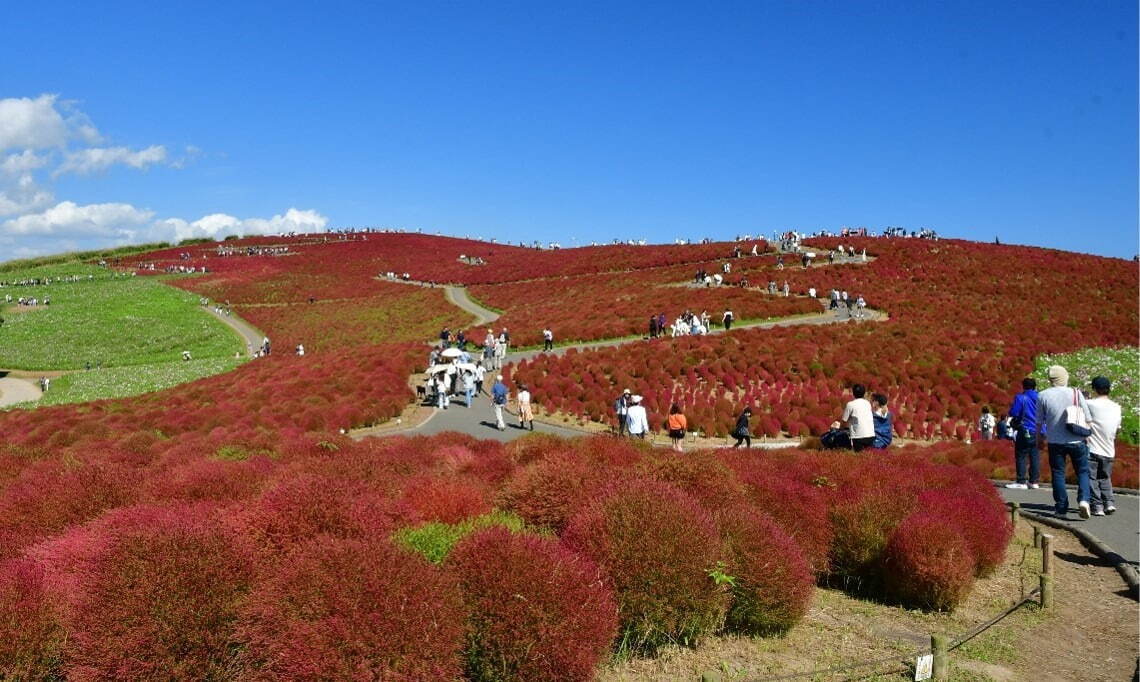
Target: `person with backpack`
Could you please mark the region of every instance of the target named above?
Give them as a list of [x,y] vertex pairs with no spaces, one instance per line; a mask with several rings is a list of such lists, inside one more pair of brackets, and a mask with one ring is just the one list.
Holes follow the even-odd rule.
[[979,420],[978,427],[982,440],[993,440],[996,424],[996,420],[988,406],[983,406],[981,416]]
[[496,421],[497,428],[501,431],[505,430],[505,423],[503,415],[503,411],[507,403],[508,390],[506,386],[503,382],[503,377],[501,374],[496,376],[496,380],[492,387],[492,400]]
[[743,443],[747,449],[751,447],[750,427],[749,420],[752,414],[752,407],[746,407],[741,413],[738,418],[731,434],[736,441],[732,448],[738,447]]

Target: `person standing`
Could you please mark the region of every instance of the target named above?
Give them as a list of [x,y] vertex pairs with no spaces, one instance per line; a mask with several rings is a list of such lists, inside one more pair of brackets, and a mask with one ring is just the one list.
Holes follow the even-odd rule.
[[730,309],[726,309],[722,316],[722,321],[725,332],[729,330],[734,320],[734,314]]
[[630,397],[630,404],[627,411],[628,431],[631,436],[644,439],[649,431],[649,427],[646,410],[641,404],[643,398],[639,395],[634,395]]
[[1016,395],[1009,410],[1010,424],[1013,432],[1016,474],[1016,482],[1006,484],[1007,489],[1039,489],[1039,454],[1037,441],[1038,423],[1036,418],[1038,397],[1036,380],[1030,377],[1022,379],[1022,392]]
[[505,423],[503,415],[503,410],[506,406],[508,393],[507,388],[503,382],[503,378],[501,374],[496,376],[496,380],[492,387],[492,400],[496,421],[497,428],[501,431],[505,430]]
[[441,371],[436,373],[435,378],[435,386],[437,394],[437,407],[440,409],[447,409],[449,405],[449,393],[450,383],[448,377],[447,372]]
[[687,429],[687,420],[681,409],[677,403],[673,403],[668,417],[666,423],[668,434],[672,442],[673,450],[677,452],[682,452],[682,446],[681,444]]
[[873,412],[870,402],[865,399],[865,387],[861,384],[855,384],[852,388],[853,399],[847,403],[842,414],[841,421],[847,423],[849,430],[852,448],[856,453],[872,445],[875,438]]
[[1122,413],[1121,406],[1109,398],[1111,383],[1106,377],[1098,376],[1092,380],[1091,384],[1096,396],[1088,401],[1088,408],[1091,415],[1090,426],[1092,433],[1089,437],[1088,442],[1090,457],[1090,491],[1092,514],[1097,517],[1116,512],[1111,476],[1115,453],[1114,446],[1115,437],[1121,423]]
[[752,414],[752,407],[746,407],[738,417],[731,435],[736,439],[733,448],[739,447],[743,443],[747,449],[751,447],[750,426],[749,421]]
[[549,327],[545,327],[543,331],[543,351],[546,352],[553,350],[553,332]]
[[481,394],[483,391],[483,385],[485,377],[486,368],[483,366],[482,361],[477,361],[475,367],[474,376],[475,388],[476,394]]
[[473,399],[475,392],[475,378],[473,372],[465,371],[463,373],[462,380],[463,388],[466,401],[466,407],[471,408]]
[[663,336],[666,325],[666,317],[664,313],[660,312],[657,319],[658,332],[659,336]]
[[625,434],[628,423],[628,410],[630,403],[630,391],[627,387],[614,403],[614,409],[618,427],[618,435],[621,436]]
[[1069,407],[1073,406],[1088,421],[1092,420],[1085,397],[1074,388],[1068,388],[1068,372],[1063,366],[1053,365],[1046,370],[1051,387],[1039,393],[1036,411],[1036,422],[1041,425],[1047,444],[1056,517],[1065,518],[1068,512],[1068,494],[1065,484],[1066,462],[1071,459],[1078,484],[1078,507],[1081,518],[1091,517],[1088,449],[1085,437],[1070,430],[1066,415]]
[[981,416],[979,420],[978,425],[982,440],[993,440],[996,424],[996,420],[988,406],[983,406]]
[[502,369],[503,363],[504,362],[507,350],[507,342],[501,337],[495,342],[494,353],[494,367],[498,370]]
[[534,417],[531,402],[531,395],[525,384],[520,384],[517,396],[517,403],[519,422],[520,428],[534,430],[533,423]]
[[653,339],[657,338],[657,320],[656,315],[651,315],[649,319],[649,338]]

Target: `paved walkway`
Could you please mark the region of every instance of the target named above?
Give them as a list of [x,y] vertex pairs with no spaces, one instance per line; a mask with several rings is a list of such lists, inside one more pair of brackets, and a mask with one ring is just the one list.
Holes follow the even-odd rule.
[[245,344],[248,357],[253,357],[255,350],[260,348],[265,335],[260,331],[241,318],[236,316],[217,312],[214,308],[208,306],[207,311],[225,324],[238,334]]
[[449,285],[445,289],[445,295],[448,301],[468,312],[476,316],[476,320],[472,324],[473,326],[480,327],[496,320],[500,317],[499,313],[493,311],[483,307],[472,300],[469,296],[465,287]]
[[[1069,486],[1070,514],[1065,522],[1069,527],[1082,529],[1092,534],[1114,550],[1135,567],[1140,563],[1140,498],[1132,494],[1117,493],[1115,497],[1118,511],[1110,516],[1081,519],[1076,510],[1076,488]],[[999,491],[1006,502],[1018,502],[1022,509],[1047,516],[1053,516],[1052,490],[1048,482],[1036,490],[1012,490],[999,483]]]
[[42,396],[40,388],[33,383],[20,378],[4,377],[0,379],[0,408],[23,402],[39,400]]

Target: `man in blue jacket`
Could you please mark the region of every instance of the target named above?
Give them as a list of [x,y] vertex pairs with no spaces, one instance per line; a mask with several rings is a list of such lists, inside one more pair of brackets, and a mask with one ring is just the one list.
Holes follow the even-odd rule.
[[1038,396],[1035,379],[1027,377],[1022,382],[1023,391],[1015,396],[1009,411],[1009,415],[1014,432],[1016,477],[1016,482],[1007,484],[1006,488],[1019,489],[1039,489],[1039,456],[1037,440],[1038,427],[1036,419]]
[[492,399],[496,420],[496,426],[501,431],[505,430],[505,423],[503,415],[503,411],[507,405],[508,390],[503,381],[502,375],[497,375],[496,380],[492,387]]

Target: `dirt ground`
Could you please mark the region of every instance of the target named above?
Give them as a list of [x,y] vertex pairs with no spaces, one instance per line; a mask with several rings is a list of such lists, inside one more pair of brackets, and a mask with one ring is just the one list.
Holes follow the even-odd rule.
[[[756,639],[737,637],[712,637],[696,648],[671,647],[653,659],[634,659],[612,663],[598,672],[600,682],[700,680],[703,673],[715,673],[721,681],[756,681],[896,656],[899,660],[858,670],[801,677],[806,680],[913,680],[913,652],[929,645],[931,632],[944,633],[953,641],[1006,609],[1038,586],[1041,551],[1033,548],[1031,525],[1022,520],[1003,567],[992,576],[978,581],[965,603],[953,614],[929,614],[852,598],[838,590],[818,588],[809,615],[785,637]],[[1042,527],[1054,537],[1056,604],[1051,613],[1029,603],[951,653],[951,680],[962,682],[1102,682],[1121,682],[1134,679],[1138,657],[1138,608],[1115,569],[1087,552],[1071,534]]]

